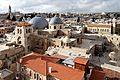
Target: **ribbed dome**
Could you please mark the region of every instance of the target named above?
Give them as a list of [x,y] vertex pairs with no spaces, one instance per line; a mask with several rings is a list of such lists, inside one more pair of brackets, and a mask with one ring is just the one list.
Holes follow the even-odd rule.
[[62,41],[65,43],[71,43],[71,41],[68,37],[67,35]]
[[51,18],[50,23],[51,24],[63,24],[62,20],[57,16],[53,16],[55,17]]
[[30,24],[34,24],[32,26],[36,28],[44,28],[48,26],[48,22],[47,21],[44,17],[39,17],[37,16],[33,18],[29,21]]

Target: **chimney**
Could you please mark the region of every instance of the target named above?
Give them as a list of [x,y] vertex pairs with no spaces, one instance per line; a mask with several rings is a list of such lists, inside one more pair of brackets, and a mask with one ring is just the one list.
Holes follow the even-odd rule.
[[90,72],[90,73],[86,75],[87,80],[89,80],[90,77],[93,69],[91,67]]
[[52,67],[49,67],[49,73],[52,73]]
[[22,63],[22,58],[20,58],[19,62]]

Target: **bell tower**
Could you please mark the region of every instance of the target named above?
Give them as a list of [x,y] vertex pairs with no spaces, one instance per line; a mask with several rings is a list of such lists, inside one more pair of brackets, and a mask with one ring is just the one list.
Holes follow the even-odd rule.
[[11,13],[11,6],[9,4],[9,8],[8,13]]
[[15,38],[16,44],[21,45],[25,48],[25,52],[28,53],[30,49],[30,45],[31,46],[29,42],[30,38],[29,40],[30,36],[30,34],[33,33],[33,29],[31,25],[31,24],[24,22],[22,22],[16,25],[15,34]]

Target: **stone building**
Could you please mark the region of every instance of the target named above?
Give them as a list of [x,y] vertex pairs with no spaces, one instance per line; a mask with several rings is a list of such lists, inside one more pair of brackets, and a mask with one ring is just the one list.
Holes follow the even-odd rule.
[[[82,80],[86,79],[91,80],[95,78],[100,77],[100,79],[98,80],[104,80],[105,76],[106,75],[102,72],[97,71],[93,69],[90,70],[90,72],[87,72],[88,66],[88,60],[86,59],[76,58],[73,60],[74,66],[73,64],[74,68],[71,68],[66,65],[61,64],[61,59],[59,58],[52,57],[48,56],[44,56],[39,54],[37,54],[33,52],[34,53],[30,53],[30,54],[23,57],[18,60],[20,61],[17,61],[17,65],[18,79],[23,80],[29,80],[33,79],[40,80]],[[97,75],[93,75],[93,73],[98,73]]]
[[113,18],[111,23],[88,23],[86,26],[88,31],[93,33],[106,34],[120,34],[120,23],[118,22],[117,21],[115,18]]

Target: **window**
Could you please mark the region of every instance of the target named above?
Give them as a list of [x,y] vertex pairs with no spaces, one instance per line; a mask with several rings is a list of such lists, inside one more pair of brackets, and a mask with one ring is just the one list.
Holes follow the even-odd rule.
[[28,33],[28,30],[26,28],[26,33]]
[[99,33],[99,28],[98,31]]
[[36,74],[34,72],[34,79],[36,79]]
[[54,26],[54,29],[56,29],[56,26]]
[[109,29],[107,29],[107,32],[109,32]]
[[31,30],[31,29],[29,29],[28,31],[30,34]]
[[77,43],[79,43],[79,38],[77,38]]
[[61,25],[60,28],[61,30]]
[[106,33],[106,28],[105,31]]
[[19,33],[19,29],[17,29],[17,33]]
[[30,76],[32,76],[32,72],[30,71],[29,75],[30,73]]
[[37,73],[37,80],[39,79],[39,75]]
[[21,35],[22,31],[20,28],[20,33]]
[[24,67],[23,68],[22,66],[21,71],[24,71]]
[[5,58],[7,58],[7,54],[5,54]]
[[18,41],[18,44],[21,44],[21,41]]

